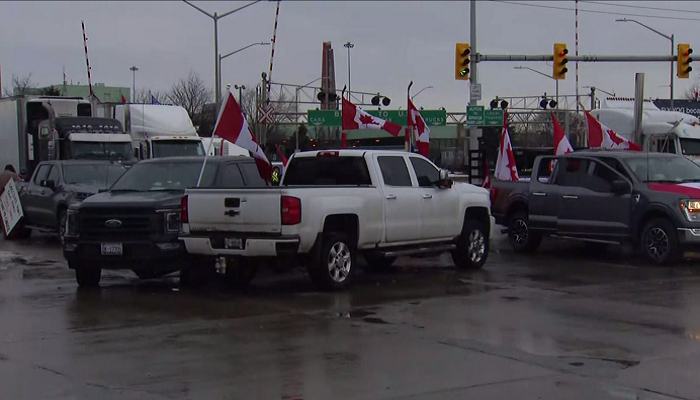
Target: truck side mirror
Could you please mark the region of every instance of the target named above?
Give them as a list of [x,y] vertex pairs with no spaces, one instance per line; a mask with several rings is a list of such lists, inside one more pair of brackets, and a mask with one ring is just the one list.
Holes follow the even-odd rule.
[[449,173],[447,170],[441,169],[439,172],[439,176],[438,187],[443,188],[450,188],[453,186],[453,182],[449,177]]

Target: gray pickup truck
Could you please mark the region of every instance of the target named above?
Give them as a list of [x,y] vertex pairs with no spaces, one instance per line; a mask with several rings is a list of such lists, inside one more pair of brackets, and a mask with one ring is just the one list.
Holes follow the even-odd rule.
[[[190,257],[178,237],[181,227],[181,201],[187,188],[196,186],[204,157],[169,157],[144,160],[133,166],[107,190],[71,207],[68,211],[63,253],[70,269],[75,270],[77,285],[89,287],[99,285],[102,269],[130,269],[140,278],[154,278],[180,270],[180,280],[199,281],[201,270],[214,269],[214,260]],[[261,187],[268,185],[260,176],[253,158],[242,156],[209,157],[202,178],[200,187],[223,188]]]
[[535,161],[530,181],[495,181],[491,189],[492,211],[497,223],[506,227],[511,247],[517,252],[534,252],[545,235],[581,240],[592,244],[631,243],[652,263],[670,265],[680,260],[684,251],[700,247],[700,166],[680,155],[623,151],[582,150],[562,156],[540,156]]
[[60,239],[64,236],[67,209],[73,204],[81,201],[103,189],[107,188],[113,184],[127,169],[118,162],[87,160],[42,161],[37,167],[29,180],[19,184],[19,194],[24,213],[24,217],[21,222],[24,228],[41,231],[57,233]]

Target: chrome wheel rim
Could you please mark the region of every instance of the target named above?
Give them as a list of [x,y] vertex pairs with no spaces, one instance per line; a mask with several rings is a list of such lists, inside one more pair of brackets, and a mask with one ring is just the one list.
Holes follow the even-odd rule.
[[352,267],[351,253],[349,248],[344,242],[336,242],[331,248],[328,254],[327,264],[330,277],[336,282],[340,283],[346,280]]
[[485,236],[481,230],[475,229],[470,233],[469,238],[468,254],[470,259],[473,263],[479,263],[483,258],[485,254],[486,250],[486,241]]
[[662,258],[668,253],[669,247],[669,240],[668,236],[664,230],[660,228],[656,227],[648,231],[645,238],[645,242],[648,255],[652,258],[657,260]]
[[511,232],[513,236],[514,241],[519,245],[524,245],[528,238],[528,228],[526,222],[521,219],[517,219],[512,225],[511,228]]

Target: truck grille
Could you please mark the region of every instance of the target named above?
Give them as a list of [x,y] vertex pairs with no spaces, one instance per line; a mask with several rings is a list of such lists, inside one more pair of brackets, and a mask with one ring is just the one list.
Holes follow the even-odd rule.
[[158,233],[163,231],[163,226],[162,215],[156,213],[152,210],[139,210],[117,209],[113,210],[105,209],[98,212],[80,210],[82,211],[78,215],[78,228],[81,236],[91,239],[95,238],[128,237],[134,235],[146,235],[152,233]]

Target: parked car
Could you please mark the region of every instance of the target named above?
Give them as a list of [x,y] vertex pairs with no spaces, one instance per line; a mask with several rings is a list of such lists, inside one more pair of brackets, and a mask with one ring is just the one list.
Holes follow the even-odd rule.
[[492,224],[488,191],[469,184],[451,182],[447,173],[420,155],[394,151],[327,150],[297,153],[291,157],[279,187],[227,189],[193,188],[187,190],[182,204],[183,240],[189,253],[209,257],[227,257],[227,267],[234,264],[241,272],[231,272],[239,278],[252,279],[254,269],[264,260],[295,266],[305,264],[313,282],[321,289],[341,289],[349,285],[356,270],[358,253],[362,253],[373,266],[391,265],[397,256],[451,252],[455,265],[464,269],[479,269],[486,261],[489,250],[489,234]]
[[649,261],[658,264],[673,264],[679,261],[685,249],[700,247],[700,166],[680,155],[661,153],[647,153],[627,151],[582,150],[562,156],[538,156],[535,162],[532,177],[529,181],[494,181],[492,188],[492,211],[497,223],[506,226],[510,244],[515,251],[525,253],[535,252],[544,236],[550,235],[603,244],[633,243]]
[[[69,208],[63,253],[70,269],[75,270],[77,283],[81,286],[98,286],[102,269],[130,269],[140,278],[153,278],[181,270],[181,280],[193,279],[198,273],[190,267],[213,269],[214,263],[202,264],[200,259],[189,257],[178,237],[180,230],[181,200],[186,188],[196,186],[203,163],[203,157],[169,157],[142,161],[132,167],[107,190]],[[202,175],[201,186],[217,188],[263,187],[267,184],[259,175],[253,158],[238,156],[210,157]]]
[[60,161],[46,161],[39,163],[30,179],[19,184],[19,193],[24,215],[21,227],[42,231],[55,232],[61,239],[64,235],[67,211],[72,204],[79,203],[100,190],[107,188],[119,178],[127,169],[118,162],[86,160],[62,160]]

